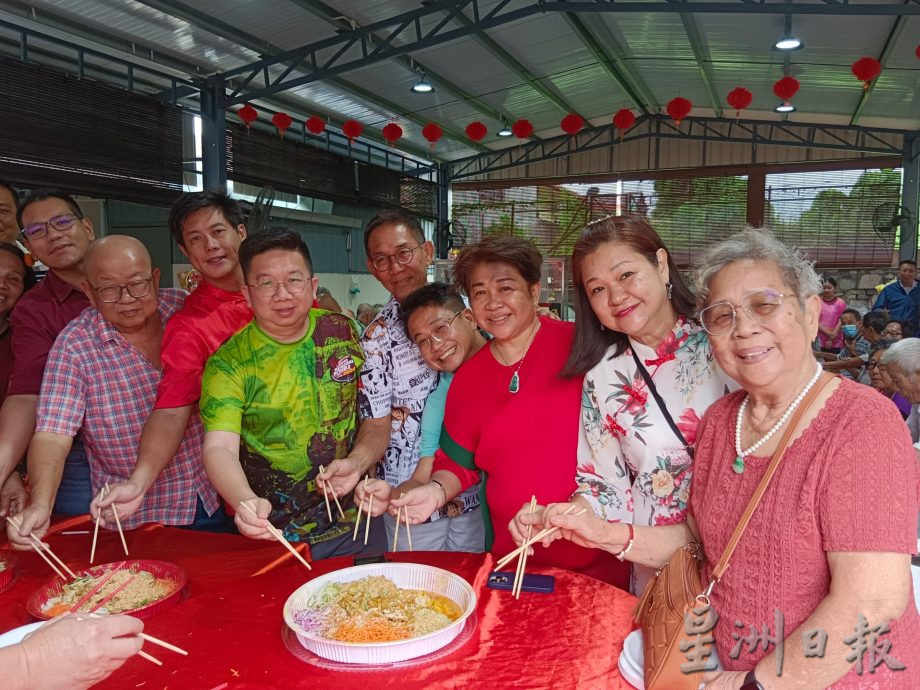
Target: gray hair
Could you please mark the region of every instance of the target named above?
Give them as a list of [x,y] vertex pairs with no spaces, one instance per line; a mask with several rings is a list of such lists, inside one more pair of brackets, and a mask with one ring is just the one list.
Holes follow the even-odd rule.
[[709,297],[709,286],[715,275],[732,263],[747,260],[773,263],[780,271],[785,282],[791,287],[798,298],[802,301],[821,292],[822,286],[821,280],[814,268],[813,264],[800,249],[787,246],[776,238],[769,229],[748,227],[705,251],[699,260],[694,276],[697,289],[698,305],[704,305]]
[[882,356],[881,362],[885,367],[893,365],[906,374],[912,375],[920,372],[920,338],[906,338],[891,345]]

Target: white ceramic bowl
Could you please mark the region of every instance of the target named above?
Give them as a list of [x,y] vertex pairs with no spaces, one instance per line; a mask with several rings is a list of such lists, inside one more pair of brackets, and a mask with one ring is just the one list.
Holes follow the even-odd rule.
[[[392,663],[430,654],[447,645],[461,633],[467,619],[476,608],[476,596],[471,586],[462,578],[446,570],[426,565],[407,563],[383,563],[351,567],[331,572],[308,582],[293,592],[284,604],[283,615],[286,624],[292,629],[303,646],[321,657],[343,663],[374,665]],[[310,597],[328,583],[347,583],[371,576],[385,576],[395,583],[398,588],[425,590],[448,597],[461,608],[461,616],[446,627],[422,636],[399,641],[366,643],[354,643],[331,640],[306,631],[294,620],[294,612],[306,608]]]

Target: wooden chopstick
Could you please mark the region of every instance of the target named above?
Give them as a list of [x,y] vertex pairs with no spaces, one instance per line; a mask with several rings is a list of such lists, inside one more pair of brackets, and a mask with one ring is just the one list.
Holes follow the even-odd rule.
[[[54,571],[62,579],[67,583],[68,579],[45,554],[40,545],[40,541],[34,535],[30,533],[30,538],[32,541],[32,547],[38,554]],[[7,516],[7,520],[15,529],[20,530],[22,522],[21,517],[17,525],[17,523],[12,516]],[[39,546],[35,545],[38,540]]]
[[401,518],[402,508],[398,506],[397,512],[392,551],[396,553],[398,541],[399,527]]
[[138,656],[139,656],[162,667],[163,663],[155,657],[141,650],[137,652]]
[[[141,632],[136,635],[137,637],[174,652],[185,656],[189,655],[188,651],[148,634]],[[100,614],[95,612],[91,612],[87,615],[94,618],[100,618],[107,614]]]
[[[288,541],[284,537],[282,533],[272,524],[267,522],[267,530],[299,560],[304,565],[310,570],[313,568]],[[245,507],[247,510],[258,518],[257,512],[250,506],[244,502],[241,502],[241,506]]]
[[77,602],[71,607],[70,612],[75,614],[83,604],[90,600],[93,595],[104,587],[111,578],[120,570],[125,566],[126,562],[122,562],[114,568],[107,572],[107,575],[102,580]]
[[[359,502],[357,506],[357,514],[353,536],[353,542],[356,541],[358,534],[361,520],[362,508],[362,503]],[[365,493],[367,488],[368,476],[365,476],[363,485]],[[371,516],[367,515],[367,520],[369,520]]]
[[[73,572],[53,551],[49,546],[35,536],[34,533],[30,533],[30,538],[33,543],[33,547],[41,553],[42,550],[55,561],[56,561],[71,578],[76,579],[78,578]],[[18,527],[21,528],[22,522],[22,518],[17,516],[18,520]],[[17,526],[15,522],[13,522],[14,526]]]
[[[412,552],[413,550],[412,540],[407,508],[404,505],[403,510],[403,517],[405,522],[409,547],[409,551]],[[400,496],[401,500],[405,494],[401,492]],[[397,521],[397,531],[399,525]]]
[[[128,557],[129,553],[124,534],[118,513],[114,503],[110,505],[116,522],[117,527],[123,547],[125,555]],[[105,483],[106,495],[111,492],[108,482]]]
[[104,597],[97,603],[91,607],[89,613],[94,613],[113,598],[130,584],[136,577],[136,575],[131,575],[126,581],[117,587],[110,593]]
[[[328,490],[328,486],[324,481],[323,485],[324,497],[328,518],[331,524],[333,519],[329,497]],[[320,473],[324,473],[325,469],[323,465],[320,465],[319,468]]]
[[368,507],[366,513],[366,519],[364,541],[364,545],[367,546],[368,542],[371,519],[373,507],[373,494],[368,494]]
[[[526,550],[519,558],[512,593],[516,599],[519,599],[520,595],[526,562],[529,553]],[[533,495],[530,503],[529,514],[533,515],[536,505],[536,497]],[[526,537],[524,541],[529,541],[532,537],[532,525],[528,525]]]
[[[545,537],[558,531],[561,528],[555,527],[551,527],[543,530],[529,540],[524,543],[519,547],[508,554],[496,563],[496,569],[499,569],[508,563],[516,556],[534,544],[540,541]],[[573,509],[578,505],[572,504],[561,514],[565,515],[570,514]],[[573,515],[576,516],[583,514],[587,510],[583,509]]]
[[[96,518],[91,550],[90,563],[92,565],[94,561],[101,515],[102,510],[98,509]],[[105,489],[104,487],[99,491],[99,496],[97,500],[101,501],[105,494]]]
[[[340,515],[343,521],[346,517],[338,498],[336,494],[334,488],[331,492],[332,497],[336,505]],[[329,492],[328,485],[324,480],[324,492],[326,496],[327,510],[329,507],[328,496]],[[326,470],[321,464],[320,471],[324,473]],[[332,520],[331,508],[329,514],[330,522]]]

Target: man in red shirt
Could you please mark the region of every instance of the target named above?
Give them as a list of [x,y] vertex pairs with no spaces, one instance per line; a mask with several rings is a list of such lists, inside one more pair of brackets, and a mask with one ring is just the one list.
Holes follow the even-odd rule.
[[[35,428],[37,403],[47,356],[57,336],[69,322],[91,304],[79,286],[85,279],[81,264],[88,245],[95,238],[92,220],[85,218],[76,200],[62,191],[44,191],[33,194],[22,203],[17,214],[23,242],[29,251],[50,269],[44,280],[20,299],[10,317],[14,366],[6,398],[0,411],[0,477],[7,478],[26,451]],[[82,442],[76,442],[66,462],[54,511],[66,514],[79,514],[87,512],[91,497],[89,470]]]
[[[170,232],[185,256],[202,277],[202,282],[187,298],[184,308],[171,318],[164,333],[161,354],[163,371],[154,408],[144,427],[139,444],[137,462],[130,478],[122,484],[113,485],[106,498],[93,500],[92,514],[113,504],[121,517],[133,515],[142,504],[146,493],[178,449],[192,415],[197,415],[202,373],[209,357],[229,338],[252,320],[253,315],[241,291],[243,277],[238,258],[238,249],[246,234],[244,211],[239,203],[219,190],[184,194],[174,203],[169,215]],[[199,499],[198,513],[194,523],[195,528],[221,530],[227,517],[221,508],[209,517]]]

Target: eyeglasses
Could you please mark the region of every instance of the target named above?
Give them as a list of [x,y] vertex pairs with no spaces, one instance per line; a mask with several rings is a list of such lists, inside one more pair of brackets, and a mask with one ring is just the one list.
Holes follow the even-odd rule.
[[249,286],[255,289],[264,296],[273,296],[277,291],[279,287],[283,286],[290,295],[301,294],[305,291],[309,278],[297,277],[291,277],[282,281],[274,281],[270,279],[265,279],[260,281]]
[[45,237],[48,231],[49,225],[59,231],[66,231],[72,228],[75,222],[83,217],[75,214],[64,214],[52,218],[45,222],[39,222],[30,224],[22,228],[21,232],[26,239],[31,240],[36,240]]
[[750,291],[744,295],[740,305],[735,305],[727,301],[719,302],[709,306],[699,312],[699,319],[706,332],[714,336],[719,336],[731,333],[735,326],[737,313],[736,307],[740,308],[754,322],[758,324],[766,323],[777,316],[779,308],[787,295],[768,289]]
[[873,369],[877,368],[882,371],[885,371],[885,367],[881,363],[879,360],[869,360],[866,364],[866,369]]
[[434,327],[428,336],[419,339],[416,343],[420,350],[427,350],[434,347],[434,341],[439,344],[443,343],[452,334],[452,322],[465,310],[460,310],[455,313],[449,319]]
[[147,296],[152,291],[152,277],[146,279],[134,281],[124,285],[112,285],[92,288],[103,303],[115,303],[119,301],[125,292],[134,299],[139,299]]
[[902,331],[897,331],[883,330],[880,335],[886,338],[902,337]]
[[395,261],[397,265],[404,265],[408,264],[412,261],[415,251],[422,247],[424,243],[421,243],[413,248],[402,248],[395,253],[390,255],[378,255],[371,260],[373,266],[379,271],[385,271],[391,269],[391,262]]

